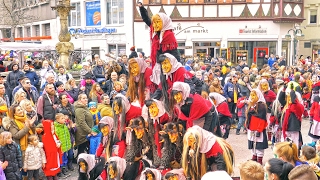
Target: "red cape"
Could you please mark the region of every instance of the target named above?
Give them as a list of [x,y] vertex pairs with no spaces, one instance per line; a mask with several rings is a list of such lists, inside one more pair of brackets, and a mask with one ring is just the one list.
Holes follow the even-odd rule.
[[153,33],[153,28],[151,23],[150,28],[150,38],[152,43],[151,46],[151,53],[150,57],[152,61],[152,68],[155,66],[156,62],[157,51],[160,50],[160,46],[162,48],[162,52],[164,53],[169,50],[177,49],[178,46],[174,33],[170,30],[165,31],[162,38],[162,42],[160,44],[160,39],[157,33],[152,39]]
[[299,120],[301,121],[302,119],[302,115],[304,110],[304,106],[302,104],[301,105],[297,99],[296,100],[295,104],[290,104],[288,108],[286,109],[285,114],[283,121],[283,135],[285,140],[286,136],[286,133],[285,133],[287,130],[289,121],[289,117],[291,113],[294,113],[298,119]]
[[[53,176],[58,175],[56,174],[60,172],[60,166],[58,166],[62,164],[62,153],[61,148],[57,148],[56,146],[56,142],[54,140],[53,135],[51,132],[51,123],[53,123],[53,121],[49,120],[46,120],[42,121],[44,132],[44,136],[43,134],[42,140],[46,157],[47,163],[46,162],[45,167],[43,170],[46,176]],[[60,164],[58,164],[58,160],[57,162],[58,157],[60,160]],[[54,168],[58,168],[55,170],[50,170]],[[58,136],[55,134],[54,134],[57,138],[58,140]],[[60,155],[59,156],[59,157],[56,156]]]
[[228,105],[226,102],[224,102],[220,103],[217,107],[217,109],[218,113],[219,113],[225,116],[232,117],[232,115],[229,110]]
[[[181,67],[176,70],[176,71],[171,74],[172,76],[172,81],[171,78],[168,78],[166,81],[166,82],[168,86],[168,90],[170,90],[172,87],[174,82],[185,82],[185,79],[190,79],[194,76],[192,74],[183,67]],[[160,82],[159,87],[161,90],[162,88],[161,83]]]
[[142,109],[139,107],[132,105],[131,105],[129,110],[126,114],[126,115],[125,119],[128,124],[130,121],[131,120],[140,116],[141,116]]
[[193,98],[193,101],[190,108],[190,112],[189,117],[187,117],[180,111],[178,117],[178,118],[187,122],[186,128],[192,127],[193,125],[193,121],[199,119],[205,114],[212,108],[212,103],[209,101],[202,98],[203,97],[197,94],[193,94],[195,95],[190,95],[191,98]]

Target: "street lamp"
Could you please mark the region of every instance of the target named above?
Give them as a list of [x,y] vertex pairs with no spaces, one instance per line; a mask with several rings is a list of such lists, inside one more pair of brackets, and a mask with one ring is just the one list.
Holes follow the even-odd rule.
[[296,24],[294,28],[289,30],[288,31],[286,35],[285,34],[285,39],[287,40],[291,40],[290,57],[288,64],[289,66],[293,65],[295,59],[295,62],[297,62],[297,44],[299,40],[303,40],[304,39],[304,35],[301,30],[299,25]]

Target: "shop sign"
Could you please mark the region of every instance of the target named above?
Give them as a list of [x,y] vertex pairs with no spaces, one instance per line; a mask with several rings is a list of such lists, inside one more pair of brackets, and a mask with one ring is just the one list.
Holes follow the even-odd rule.
[[80,34],[99,34],[108,33],[106,34],[116,33],[117,31],[117,29],[115,28],[100,28],[84,29],[80,28],[74,29],[76,28],[71,28],[70,27],[69,32],[71,35]]
[[239,34],[241,35],[256,34],[267,34],[267,28],[253,28],[249,29],[251,28],[248,28],[244,29],[239,29]]
[[184,27],[179,23],[178,22],[177,26],[174,27],[174,31],[176,35],[181,34],[179,33],[192,34],[204,34],[208,33],[208,29],[200,25],[200,23],[196,24],[197,25],[186,27]]

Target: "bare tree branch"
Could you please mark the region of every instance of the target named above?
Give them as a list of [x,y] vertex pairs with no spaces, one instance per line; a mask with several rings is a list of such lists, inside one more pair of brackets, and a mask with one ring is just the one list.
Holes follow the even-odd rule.
[[15,35],[15,29],[16,27],[27,23],[36,21],[36,20],[40,18],[31,14],[30,13],[29,9],[26,4],[23,3],[26,1],[18,0],[1,0],[0,3],[0,17],[2,17],[0,20],[0,26],[2,26],[2,28],[10,28],[11,30],[11,38],[10,36],[11,41],[14,41]]

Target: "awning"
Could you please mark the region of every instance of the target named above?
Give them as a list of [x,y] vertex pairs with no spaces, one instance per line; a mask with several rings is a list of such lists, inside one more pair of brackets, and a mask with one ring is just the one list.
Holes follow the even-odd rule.
[[13,42],[2,42],[4,43],[0,43],[0,50],[6,51],[6,50],[23,51],[42,51],[49,50],[47,51],[55,50],[55,46],[49,45],[39,44],[31,43]]

